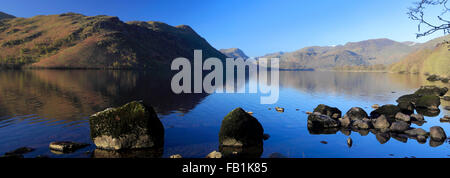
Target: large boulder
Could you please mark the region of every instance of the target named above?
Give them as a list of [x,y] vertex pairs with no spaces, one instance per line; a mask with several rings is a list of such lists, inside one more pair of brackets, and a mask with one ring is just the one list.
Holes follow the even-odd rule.
[[446,140],[447,138],[446,134],[442,127],[438,126],[434,126],[430,128],[430,138],[435,141],[442,142]]
[[93,115],[89,118],[90,128],[90,134],[93,141],[97,148],[109,150],[136,149],[158,147],[163,146],[164,138],[164,128],[156,113],[153,108],[145,105],[140,101],[134,101],[117,108],[110,108]]
[[371,112],[370,114],[372,119],[380,117],[381,115],[385,115],[386,118],[390,121],[395,120],[395,116],[399,111],[400,113],[400,108],[398,106],[390,104],[386,104],[388,105],[384,105],[377,109]]
[[323,104],[320,104],[315,108],[313,112],[317,112],[330,117],[333,119],[337,120],[341,117],[342,113],[339,109],[335,107],[331,107]]
[[441,88],[436,86],[421,86],[414,94],[421,96],[432,95],[439,96],[443,96],[448,92],[448,88],[446,87]]
[[262,126],[256,118],[249,114],[241,108],[236,108],[225,116],[222,122],[219,134],[219,142],[222,146],[243,147],[262,145],[264,136],[264,131]]
[[365,118],[369,118],[368,114],[361,108],[359,107],[354,107],[352,108],[348,111],[347,112],[344,116],[344,117],[348,117],[351,121],[359,120],[363,120]]
[[337,121],[331,118],[330,116],[322,114],[318,112],[314,112],[308,116],[308,119],[307,123],[309,128],[335,128],[340,126],[340,123]]
[[440,100],[441,99],[437,96],[433,95],[424,95],[426,96],[421,96],[416,102],[416,107],[419,108],[430,110],[439,110]]

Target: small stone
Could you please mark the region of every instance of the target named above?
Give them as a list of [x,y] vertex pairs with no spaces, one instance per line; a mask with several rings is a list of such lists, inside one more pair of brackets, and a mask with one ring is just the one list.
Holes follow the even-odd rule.
[[377,109],[380,107],[378,104],[375,104],[371,106],[372,108]]
[[320,141],[320,143],[324,144],[328,144],[328,142],[326,141]]
[[65,153],[73,152],[84,147],[88,146],[89,144],[78,143],[74,142],[64,141],[59,141],[55,142],[51,142],[49,145],[50,150],[52,150],[59,151]]
[[249,111],[251,112],[247,112],[248,114],[253,115],[253,112]]
[[287,157],[280,153],[274,152],[276,153],[271,153],[269,156],[269,158],[287,158]]
[[347,140],[347,144],[349,148],[353,146],[352,145],[353,142],[350,136]]
[[168,158],[181,158],[183,157],[179,154],[174,154],[176,155],[172,155]]
[[222,154],[221,153],[214,150],[214,151],[210,153],[205,157],[208,158],[222,158]]
[[445,106],[444,109],[450,111],[450,106]]
[[308,111],[305,113],[309,115],[313,113]]
[[285,109],[280,107],[275,107],[275,110],[278,112],[284,112]]
[[369,129],[370,127],[369,123],[365,121],[359,120],[355,120],[357,121],[354,121],[352,125],[354,128],[361,129]]

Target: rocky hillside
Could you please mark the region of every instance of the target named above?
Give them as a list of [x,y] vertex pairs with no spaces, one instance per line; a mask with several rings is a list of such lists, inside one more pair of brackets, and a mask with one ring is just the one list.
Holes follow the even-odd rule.
[[430,41],[421,45],[421,49],[418,50],[410,54],[400,61],[391,65],[388,69],[392,72],[407,73],[436,74],[442,76],[450,77],[450,45],[448,41],[450,39],[450,35],[449,35]]
[[234,58],[241,58],[245,59],[249,58],[241,49],[237,48],[231,48],[227,49],[221,49],[220,52],[221,52],[227,56],[227,57]]
[[319,46],[307,47],[293,52],[281,53],[275,53],[263,56],[264,57],[276,57],[280,58],[280,68],[291,69],[303,69],[307,68],[322,69],[330,69],[339,66],[365,66],[381,64],[390,64],[398,61],[417,48],[417,44],[406,42],[402,43],[387,39],[374,39],[358,42],[351,42],[344,45],[332,46]]
[[16,17],[9,14],[7,14],[5,13],[0,11],[0,20],[5,19],[11,18],[15,18]]
[[168,69],[172,60],[178,57],[185,57],[193,60],[193,49],[202,49],[204,58],[210,57],[227,58],[222,53],[215,49],[204,39],[196,33],[193,29],[186,25],[172,26],[159,22],[123,22],[116,17],[106,16],[86,16],[74,13],[68,13],[57,15],[42,15],[29,18],[21,18],[5,19],[0,22],[0,63],[2,67],[62,68],[92,68],[137,69]]

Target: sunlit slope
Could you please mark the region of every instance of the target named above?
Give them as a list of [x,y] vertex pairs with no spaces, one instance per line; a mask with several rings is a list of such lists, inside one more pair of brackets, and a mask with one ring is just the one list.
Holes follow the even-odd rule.
[[215,49],[204,39],[188,26],[184,25],[176,26],[171,26],[161,22],[123,22],[116,17],[108,16],[86,16],[74,13],[65,13],[67,14],[38,16],[26,18],[3,19],[0,24],[0,66],[7,67],[65,68],[123,68],[156,69],[170,69],[170,64],[173,59],[179,57],[193,58],[193,49],[203,49],[203,57],[217,57],[223,59],[227,57]]

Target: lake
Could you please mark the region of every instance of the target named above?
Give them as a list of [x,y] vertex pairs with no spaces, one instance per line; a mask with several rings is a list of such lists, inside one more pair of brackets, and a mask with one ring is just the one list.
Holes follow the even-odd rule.
[[[412,93],[422,85],[433,85],[446,86],[440,82],[430,83],[421,75],[411,75],[376,72],[330,72],[308,71],[280,71],[280,93],[278,103],[271,105],[260,105],[260,94],[189,94],[179,95],[173,94],[170,88],[170,78],[143,71],[63,70],[2,70],[0,74],[0,155],[20,147],[27,146],[37,149],[23,156],[28,157],[44,156],[53,157],[95,157],[95,147],[90,139],[88,117],[109,107],[116,107],[133,100],[142,100],[155,108],[165,128],[165,141],[163,151],[156,156],[168,157],[174,154],[180,154],[184,157],[193,158],[201,158],[219,147],[218,137],[221,121],[226,114],[237,107],[253,112],[253,116],[257,118],[270,138],[264,142],[263,151],[261,157],[266,158],[275,153],[291,158],[296,158],[387,157],[450,157],[450,144],[446,142],[439,146],[429,143],[421,144],[412,139],[390,138],[387,142],[378,140],[375,134],[356,132],[346,133],[339,131],[332,134],[311,134],[307,128],[307,111],[312,111],[317,105],[322,104],[337,107],[344,113],[356,106],[363,108],[368,113],[372,112],[372,104],[396,104],[395,100],[402,95]],[[70,154],[61,154],[50,151],[48,147],[50,142],[64,140],[89,143],[92,145]],[[450,112],[442,108],[450,105],[449,101],[442,101],[439,115],[435,117],[425,117],[427,122],[421,126],[411,124],[416,128],[422,128],[428,131],[431,126],[441,126],[450,135],[450,123],[442,123],[438,120]],[[353,139],[353,146],[349,148],[346,141],[349,136]],[[285,108],[285,112],[281,113],[274,111],[276,106]]]

